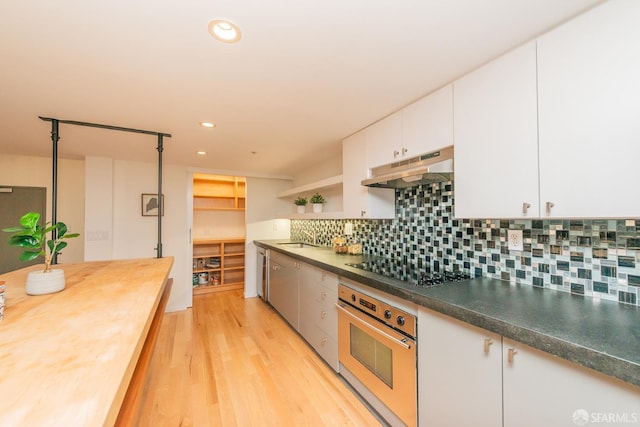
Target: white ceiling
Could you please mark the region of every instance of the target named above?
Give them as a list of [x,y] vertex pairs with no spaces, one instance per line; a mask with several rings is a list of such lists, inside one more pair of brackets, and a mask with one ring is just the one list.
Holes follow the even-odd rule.
[[[0,153],[51,156],[50,123],[39,120],[38,115],[172,133],[165,141],[164,163],[231,171],[292,176],[315,162],[339,155],[342,138],[397,110],[497,56],[597,4],[599,0],[201,0],[168,1],[130,0],[1,0],[0,9]],[[62,158],[80,158],[87,155],[156,162],[156,137],[61,125],[59,151]],[[237,23],[244,35],[236,45],[221,44],[208,35],[207,24],[212,18],[225,18]],[[201,128],[199,121],[215,121],[216,129]],[[207,150],[207,157],[196,156],[196,150]]]

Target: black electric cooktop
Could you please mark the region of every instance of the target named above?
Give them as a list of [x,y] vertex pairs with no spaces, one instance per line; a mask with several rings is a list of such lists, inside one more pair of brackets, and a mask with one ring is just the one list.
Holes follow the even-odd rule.
[[457,282],[469,279],[471,275],[462,271],[451,271],[439,268],[439,263],[436,262],[435,268],[427,267],[419,267],[385,258],[377,257],[371,257],[359,263],[345,263],[349,266],[381,275],[390,278],[411,283],[417,286],[425,287],[432,286],[441,285],[452,282]]

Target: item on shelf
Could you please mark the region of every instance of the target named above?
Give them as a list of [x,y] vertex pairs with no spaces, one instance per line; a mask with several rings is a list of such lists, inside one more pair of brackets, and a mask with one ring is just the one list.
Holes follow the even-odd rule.
[[199,281],[198,274],[194,273],[193,275],[192,273],[192,285],[193,287],[197,287],[199,285]]
[[220,275],[217,273],[215,273],[211,275],[211,280],[210,284],[214,286],[220,285]]
[[208,268],[220,268],[221,264],[220,263],[220,258],[210,258],[206,264],[205,266]]
[[200,272],[202,273],[198,273],[198,284],[201,285],[207,285],[208,283],[208,273],[206,272]]
[[205,268],[205,259],[201,258],[200,257],[197,261],[197,269],[199,269],[200,270]]

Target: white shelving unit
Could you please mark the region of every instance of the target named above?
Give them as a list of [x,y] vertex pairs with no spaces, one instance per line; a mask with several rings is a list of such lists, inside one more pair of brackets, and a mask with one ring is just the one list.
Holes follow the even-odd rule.
[[[276,198],[287,199],[291,199],[292,212],[283,213],[282,216],[293,219],[330,219],[343,218],[342,205],[342,193],[343,175],[337,175],[332,177],[327,178],[300,186],[294,187],[280,192],[276,194]],[[322,194],[326,201],[324,212],[318,213],[311,212],[311,206],[307,205],[308,212],[299,214],[294,211],[295,207],[292,201],[297,197],[301,196],[309,198],[315,192]]]

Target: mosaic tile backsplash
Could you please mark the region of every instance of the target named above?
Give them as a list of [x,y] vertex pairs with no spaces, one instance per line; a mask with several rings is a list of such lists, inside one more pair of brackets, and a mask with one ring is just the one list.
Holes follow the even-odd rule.
[[[473,277],[485,276],[511,282],[564,291],[583,296],[612,300],[631,305],[640,305],[640,220],[599,219],[587,220],[478,220],[458,219],[454,217],[454,198],[453,183],[447,182],[396,190],[396,217],[392,220],[291,220],[291,239],[306,240],[303,230],[315,230],[319,244],[329,246],[334,236],[343,236],[345,222],[353,225],[352,241],[362,242],[364,253],[394,260],[399,266],[409,264],[413,267],[434,270],[442,269],[467,272]],[[507,244],[508,229],[523,229],[524,251],[509,251]]]

